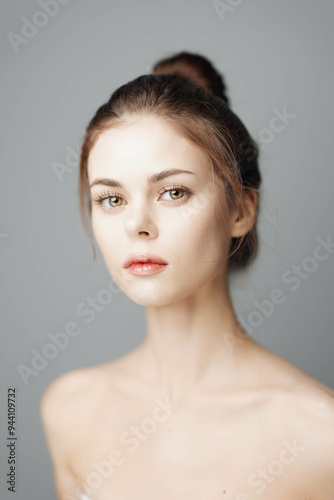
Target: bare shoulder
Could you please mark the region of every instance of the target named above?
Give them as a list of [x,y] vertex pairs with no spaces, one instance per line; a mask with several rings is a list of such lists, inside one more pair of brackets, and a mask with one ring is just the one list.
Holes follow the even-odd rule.
[[333,431],[334,415],[334,389],[326,385],[315,379],[285,359],[265,349],[263,351],[263,362],[261,366],[261,379],[266,380],[266,385],[272,388],[273,398],[273,403],[286,408],[291,416],[295,415],[301,418],[310,419],[314,426],[319,426],[319,432]]
[[293,430],[304,450],[304,466],[301,470],[303,482],[308,484],[308,491],[313,493],[314,500],[330,500],[334,498],[334,392],[331,388],[319,383],[315,383],[312,378],[310,382],[306,382],[292,391],[289,397],[290,401],[290,408],[295,408],[291,410],[292,421],[290,424]]
[[314,500],[331,500],[334,496],[334,390],[310,376],[289,362],[272,353],[265,353],[262,371],[263,375],[270,373],[269,384],[272,388],[272,396],[267,415],[267,420],[279,430],[281,437],[289,436],[299,449],[305,451],[301,454],[300,467],[300,476],[302,484],[308,484],[308,489]]
[[99,400],[108,383],[104,370],[99,366],[80,369],[74,369],[59,376],[48,385],[41,398],[40,403],[40,413],[43,423],[49,427],[53,427],[66,430],[71,428],[71,423],[76,425],[81,422],[82,424],[89,420],[93,415],[99,403]]
[[331,457],[333,480],[334,478],[334,390],[310,377],[306,376],[305,379],[301,379],[299,385],[296,385],[295,390],[291,390],[290,399],[291,406],[294,403],[296,415],[300,416],[300,433],[302,433],[306,443],[313,451],[313,455],[316,460],[320,460],[322,456],[326,460]]
[[112,361],[101,364],[80,369],[75,369],[65,373],[55,379],[46,389],[42,395],[40,402],[40,412],[43,422],[47,422],[50,426],[54,424],[57,428],[71,429],[70,423],[83,425],[90,423],[106,400],[116,399],[117,388],[122,377],[131,371],[132,361],[136,358],[137,349],[136,349]]
[[305,375],[292,380],[293,384],[289,387],[285,387],[280,393],[278,399],[282,407],[285,406],[289,411],[290,421],[299,425],[299,432],[310,446],[314,447],[314,452],[318,451],[326,453],[327,446],[323,447],[325,443],[334,447],[334,390],[314,379]]
[[88,423],[93,417],[93,411],[91,401],[94,401],[94,394],[99,391],[94,391],[94,387],[101,387],[102,378],[98,370],[90,368],[72,370],[58,377],[48,385],[40,400],[40,413],[47,446],[52,460],[54,475],[54,483],[58,498],[63,498],[65,494],[74,498],[80,483],[71,466],[71,457],[78,444],[85,438]]

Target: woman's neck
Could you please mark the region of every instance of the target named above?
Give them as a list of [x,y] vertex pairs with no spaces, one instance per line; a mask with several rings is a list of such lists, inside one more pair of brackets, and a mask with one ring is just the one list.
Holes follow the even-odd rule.
[[240,366],[244,362],[247,351],[254,343],[246,333],[242,331],[236,317],[228,290],[227,280],[217,277],[192,295],[169,304],[156,307],[146,307],[147,331],[146,338],[139,348],[138,376],[154,386],[165,394],[174,403],[181,403],[193,391],[219,387],[236,387],[242,385]]

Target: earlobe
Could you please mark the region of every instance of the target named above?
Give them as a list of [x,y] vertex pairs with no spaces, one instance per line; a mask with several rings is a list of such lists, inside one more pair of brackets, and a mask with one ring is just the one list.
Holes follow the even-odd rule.
[[246,235],[252,228],[254,224],[256,218],[257,210],[257,193],[253,192],[249,192],[244,202],[244,214],[242,215],[239,213],[235,213],[232,219],[232,223],[230,237],[240,237]]

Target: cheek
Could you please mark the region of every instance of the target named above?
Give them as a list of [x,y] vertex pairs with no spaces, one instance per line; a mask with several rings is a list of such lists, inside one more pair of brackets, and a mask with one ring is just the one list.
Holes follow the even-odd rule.
[[210,270],[214,272],[219,269],[224,261],[224,255],[228,251],[229,241],[226,220],[224,216],[224,207],[218,208],[216,201],[201,209],[190,212],[189,210],[186,218],[182,213],[174,220],[174,224],[168,226],[168,231],[171,236],[168,240],[170,253],[175,256],[176,262],[183,265],[179,266],[184,270],[184,274],[194,271],[194,266],[196,266],[197,271],[210,274]]
[[92,215],[92,228],[94,236],[99,247],[103,255],[111,255],[110,249],[114,250],[118,248],[120,243],[119,226],[113,223],[108,216],[103,215],[94,213]]

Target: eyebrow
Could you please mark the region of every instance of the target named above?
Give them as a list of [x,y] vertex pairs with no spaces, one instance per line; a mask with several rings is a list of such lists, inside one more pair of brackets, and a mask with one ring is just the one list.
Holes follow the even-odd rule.
[[[195,173],[187,170],[177,169],[170,170],[165,170],[159,173],[154,174],[147,178],[147,183],[152,184],[158,182],[163,179],[172,175],[183,173],[188,173],[193,174]],[[96,185],[103,185],[113,187],[123,188],[124,186],[119,182],[115,180],[107,178],[97,178],[90,184],[90,188]]]

